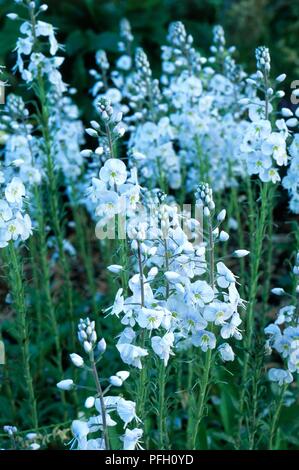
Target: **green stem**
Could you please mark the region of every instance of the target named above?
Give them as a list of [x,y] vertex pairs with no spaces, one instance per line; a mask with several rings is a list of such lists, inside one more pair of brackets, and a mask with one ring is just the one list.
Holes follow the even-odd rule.
[[[251,242],[250,265],[250,284],[248,300],[248,306],[246,316],[246,329],[244,343],[245,352],[243,366],[242,383],[240,400],[239,405],[239,437],[244,417],[244,409],[246,394],[246,390],[248,390],[249,372],[250,358],[254,349],[254,341],[255,309],[257,301],[258,285],[263,247],[263,243],[266,232],[269,213],[269,201],[270,187],[267,183],[262,185],[260,194],[261,200],[261,204],[258,216],[256,220],[256,227],[250,234]],[[250,224],[250,228],[252,231],[254,225]],[[250,209],[250,217],[252,215]]]
[[278,401],[276,408],[271,424],[270,429],[269,446],[269,450],[275,450],[278,428],[278,424],[283,403],[284,395],[287,389],[287,384],[282,387],[282,388]]
[[[62,350],[59,330],[58,321],[56,314],[56,310],[53,301],[51,291],[51,277],[48,258],[47,236],[41,195],[39,186],[35,186],[34,191],[36,206],[36,215],[38,226],[37,237],[38,235],[40,262],[43,282],[42,285],[45,297],[45,310],[51,326],[50,333],[54,341],[56,353],[56,361],[60,377],[63,377],[63,365]],[[65,411],[66,400],[64,391],[60,394]]]
[[88,247],[88,243],[86,237],[86,216],[83,209],[79,207],[78,200],[75,187],[72,184],[72,210],[74,218],[76,230],[76,236],[78,244],[79,251],[83,262],[87,278],[88,287],[91,299],[92,309],[95,317],[97,317],[98,309],[96,298],[96,289],[95,276],[92,258],[92,254]]
[[23,281],[23,270],[19,255],[16,250],[13,241],[11,241],[8,246],[9,264],[8,262],[9,269],[10,287],[12,291],[13,301],[14,307],[17,314],[18,327],[19,331],[19,340],[22,357],[22,363],[25,385],[26,385],[28,402],[30,411],[30,417],[32,426],[37,429],[38,427],[38,422],[37,407],[31,370],[29,344],[29,336],[27,314]]
[[72,331],[71,340],[71,345],[74,351],[75,349],[75,344],[76,328],[74,315],[72,285],[70,275],[70,267],[65,253],[63,244],[64,236],[60,214],[59,203],[59,191],[57,181],[57,176],[55,172],[55,167],[52,152],[52,140],[49,127],[49,114],[44,82],[42,75],[39,72],[37,81],[38,89],[38,94],[41,106],[41,113],[40,117],[41,121],[41,128],[44,140],[44,147],[46,158],[46,166],[48,182],[50,213],[52,225],[58,246],[59,259],[63,273],[66,291],[66,295],[67,312],[70,318]]
[[166,378],[166,368],[161,360],[159,366],[159,375],[158,379],[159,387],[159,393],[158,420],[159,442],[159,450],[164,450],[166,447],[167,437],[166,414],[165,398]]
[[[204,412],[207,399],[207,393],[209,385],[210,379],[210,374],[212,363],[213,354],[212,353],[212,349],[209,348],[205,354],[205,358],[203,372],[203,376],[201,381],[200,386],[199,398],[197,408],[197,415],[195,423],[193,438],[193,442],[192,449],[196,449],[197,437],[200,425],[204,416]],[[215,263],[214,256],[214,247],[213,230],[211,217],[209,217],[209,225],[208,229],[209,233],[209,262],[210,282],[210,286],[215,290],[215,280],[214,267]]]
[[100,402],[102,419],[103,429],[103,436],[105,443],[105,450],[109,450],[110,446],[109,441],[109,437],[106,416],[106,408],[105,406],[103,393],[95,362],[93,351],[90,354],[90,359],[91,363],[92,373],[96,387]]

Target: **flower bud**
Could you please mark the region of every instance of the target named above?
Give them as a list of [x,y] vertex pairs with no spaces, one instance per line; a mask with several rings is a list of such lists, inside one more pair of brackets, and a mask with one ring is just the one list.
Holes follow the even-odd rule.
[[242,258],[248,255],[250,252],[246,250],[242,250],[242,249],[240,250],[236,250],[233,252],[233,256],[237,257],[238,258]]
[[75,386],[75,385],[72,379],[66,379],[61,381],[56,384],[57,388],[61,389],[59,390],[63,390],[67,391],[72,390]]
[[84,364],[84,362],[83,358],[79,355],[75,353],[71,353],[73,354],[70,354],[70,358],[73,364],[77,367],[82,367]]
[[92,137],[98,137],[98,134],[96,130],[92,128],[88,128],[84,131],[86,131],[86,133]]
[[107,345],[106,346],[106,342],[104,338],[103,338],[98,342],[97,349],[99,353],[104,353],[106,349]]
[[84,341],[83,346],[84,349],[86,353],[90,353],[92,350],[92,346],[90,342],[86,341]]
[[286,120],[286,125],[289,127],[296,127],[298,124],[298,119],[294,118],[291,118]]
[[121,387],[123,383],[123,381],[118,377],[114,375],[109,378],[109,381],[112,386]]
[[229,234],[227,232],[223,231],[220,232],[219,240],[222,242],[226,242],[229,238]]
[[94,120],[90,122],[91,125],[93,129],[98,130],[100,129],[100,124],[96,121]]
[[285,96],[285,92],[283,90],[279,90],[276,92],[276,96],[279,98],[281,98]]
[[18,19],[18,15],[14,13],[9,13],[5,16],[7,16],[8,19],[9,17],[9,19],[14,21],[14,20]]
[[281,109],[281,113],[283,117],[288,118],[293,116],[293,113],[289,108],[285,108],[285,107]]
[[85,401],[85,405],[84,403],[85,408],[89,409],[93,407],[95,402],[95,398],[93,396],[89,396]]
[[113,273],[117,274],[123,270],[124,269],[123,266],[115,264],[116,265],[111,265],[107,267],[108,271],[112,272]]
[[224,221],[226,216],[226,210],[224,209],[222,210],[221,210],[217,217],[217,221],[220,223]]
[[286,74],[279,74],[281,75],[277,76],[275,80],[279,83],[283,82],[285,80],[286,76]]
[[275,288],[271,289],[271,291],[274,295],[281,296],[285,294],[285,292],[283,288]]

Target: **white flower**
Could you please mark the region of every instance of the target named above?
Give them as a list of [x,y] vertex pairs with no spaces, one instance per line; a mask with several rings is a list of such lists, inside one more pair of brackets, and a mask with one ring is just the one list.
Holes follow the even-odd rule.
[[31,220],[28,214],[25,214],[23,217],[21,213],[17,213],[16,220],[18,221],[20,232],[21,239],[24,241],[28,239],[31,234],[32,236],[32,225]]
[[118,337],[118,343],[116,344],[131,344],[135,338],[136,336],[136,334],[132,328],[128,327],[126,327],[123,331]]
[[233,361],[235,356],[235,355],[231,347],[228,343],[224,343],[219,346],[218,350],[222,360],[225,362],[228,361]]
[[89,434],[90,430],[87,422],[82,421],[78,420],[74,420],[71,426],[71,430],[74,436],[74,442],[72,445],[72,449],[76,441],[78,444],[78,448],[82,450],[86,448],[87,442],[87,435]]
[[14,203],[18,205],[22,204],[22,199],[25,195],[25,187],[20,178],[16,177],[14,177],[10,183],[7,186],[5,190],[5,194],[6,200],[10,203]]
[[55,37],[54,30],[53,26],[50,24],[42,21],[38,21],[36,25],[35,32],[36,36],[45,36],[49,37],[50,47],[50,54],[54,56],[56,53],[58,49],[58,44]]
[[217,265],[217,274],[218,274],[217,278],[217,282],[220,288],[228,288],[230,284],[235,283],[235,277],[233,273],[227,268],[223,262],[218,262]]
[[127,428],[123,438],[122,436],[123,444],[123,450],[135,450],[136,446],[141,449],[143,448],[138,444],[142,437],[143,433],[144,432],[140,429],[136,428],[132,430],[128,429]]
[[107,160],[104,165],[101,169],[99,175],[101,180],[109,184],[112,188],[115,185],[120,185],[124,184],[127,178],[127,170],[125,164],[121,160],[114,158],[110,158],[112,159]]
[[107,309],[106,311],[110,311],[110,313],[108,314],[119,316],[120,313],[123,312],[124,307],[124,303],[123,290],[121,287],[117,292],[115,298],[113,306]]
[[269,169],[272,165],[272,161],[271,157],[260,152],[255,152],[249,156],[247,162],[248,172],[251,174],[259,174],[259,175],[263,172]]
[[268,372],[268,376],[269,380],[273,382],[277,382],[279,386],[286,384],[292,383],[293,379],[293,377],[291,373],[287,370],[275,368],[271,368]]
[[266,155],[272,156],[276,161],[279,166],[287,165],[287,160],[286,145],[285,140],[280,133],[273,132],[263,143],[261,148],[262,152]]
[[288,362],[288,368],[290,372],[295,372],[299,373],[299,349],[297,349],[291,353]]
[[227,339],[231,337],[235,337],[236,339],[241,340],[242,336],[239,330],[238,331],[238,327],[241,323],[242,322],[240,317],[238,313],[234,313],[231,319],[230,323],[227,323],[222,326],[221,330],[221,334],[222,338]]
[[197,332],[195,335],[192,336],[192,343],[193,345],[201,348],[203,352],[205,352],[209,349],[214,349],[216,346],[216,338],[214,334],[208,331],[205,330]]
[[120,378],[123,382],[128,379],[128,378],[130,375],[131,374],[127,371],[118,371],[116,374],[116,376]]
[[201,281],[199,280],[194,282],[191,286],[192,297],[192,302],[196,305],[202,307],[206,304],[212,301],[214,297],[214,292],[213,290],[206,281]]
[[145,328],[150,330],[159,328],[163,319],[164,314],[163,310],[158,309],[160,308],[153,309],[142,307],[138,313],[137,322],[141,328]]
[[[90,428],[91,432],[97,431],[100,427],[101,430],[103,427],[103,422],[101,402],[99,398],[96,399],[95,400],[95,406],[96,410],[100,413],[98,416],[93,416],[88,420],[88,424]],[[105,403],[106,419],[106,425],[109,427],[113,427],[117,425],[117,422],[115,421],[111,418],[109,412],[112,411],[107,408]]]
[[130,69],[132,65],[132,60],[130,56],[128,55],[123,55],[117,60],[116,64],[117,68],[121,69],[122,70],[126,71],[130,70]]
[[136,415],[136,406],[135,402],[127,400],[120,398],[117,403],[116,410],[119,416],[122,420],[124,423],[124,428],[126,428],[129,423],[134,419],[138,421],[140,421]]
[[171,332],[167,332],[163,337],[155,336],[151,338],[151,344],[152,348],[154,351],[164,362],[165,368],[167,365],[169,360],[170,354],[173,354],[171,350],[173,346],[174,340],[174,334]]
[[121,102],[122,96],[120,92],[117,88],[109,88],[109,90],[107,90],[105,94],[105,98],[109,100],[112,104],[116,104]]
[[6,226],[6,240],[17,240],[18,236],[21,235],[22,231],[22,226],[19,219],[17,218],[14,219],[9,221]]
[[280,181],[281,178],[280,177],[278,172],[276,168],[270,167],[272,168],[267,169],[263,169],[259,174],[261,181],[265,182],[269,182],[270,181],[274,184]]
[[233,310],[231,305],[224,302],[216,301],[212,303],[205,307],[203,315],[206,320],[210,322],[214,322],[215,325],[221,325],[225,324],[228,319],[233,315]]
[[6,222],[12,218],[13,214],[11,209],[7,202],[4,200],[0,200],[0,227],[1,227],[5,226],[5,222]]
[[146,349],[136,346],[129,344],[119,344],[118,342],[117,346],[116,346],[119,352],[124,363],[131,365],[140,369],[142,369],[142,367],[141,358],[146,356],[148,355],[148,351]]
[[[96,208],[96,212],[95,210],[97,216],[102,216],[103,218],[103,225],[105,222],[104,216],[105,217],[111,218],[112,217],[120,211],[120,199],[117,193],[113,191],[110,191],[106,190],[102,192],[100,197],[99,204]],[[102,225],[101,220],[98,222]]]
[[105,440],[102,438],[98,438],[96,439],[89,439],[86,444],[86,446],[87,447],[83,448],[79,446],[78,447],[79,450],[106,450],[105,444]]

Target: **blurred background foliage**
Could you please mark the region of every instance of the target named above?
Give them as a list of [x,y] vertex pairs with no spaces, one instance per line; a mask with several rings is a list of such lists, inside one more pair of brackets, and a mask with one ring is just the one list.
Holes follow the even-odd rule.
[[[299,52],[298,48],[299,28],[299,0],[129,0],[48,0],[49,9],[43,18],[58,28],[58,38],[65,47],[66,59],[63,72],[66,81],[78,89],[77,100],[82,110],[90,112],[90,98],[88,92],[91,85],[91,79],[87,70],[94,66],[94,52],[101,48],[109,52],[112,62],[117,49],[119,20],[124,16],[131,21],[136,44],[143,46],[149,55],[154,72],[158,73],[160,64],[160,46],[164,44],[168,25],[173,20],[183,20],[188,31],[194,36],[195,44],[206,54],[211,41],[213,24],[222,24],[225,28],[228,45],[237,45],[239,62],[246,63],[246,69],[254,70],[254,47],[264,44],[271,48],[273,71],[278,74],[284,72],[288,74],[287,87],[292,80],[299,79]],[[19,23],[6,19],[6,13],[17,10],[13,0],[0,0],[0,64],[8,65],[8,71],[15,61],[12,51],[18,34]],[[9,75],[9,82],[13,87],[16,79]]]

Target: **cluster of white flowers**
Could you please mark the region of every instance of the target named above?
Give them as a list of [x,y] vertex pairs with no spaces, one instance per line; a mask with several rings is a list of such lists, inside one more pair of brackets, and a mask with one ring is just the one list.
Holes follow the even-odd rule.
[[0,172],[0,248],[6,247],[10,241],[26,241],[32,233],[32,228],[30,216],[26,212],[26,210],[24,202],[26,194],[25,186],[19,177],[14,177],[10,180],[7,181],[3,172]]
[[[102,238],[101,234],[104,227],[111,222],[110,228],[114,229],[115,216],[129,215],[133,213],[139,200],[141,188],[138,183],[136,169],[132,167],[129,173],[125,164],[121,159],[114,158],[114,146],[117,140],[123,135],[124,131],[121,121],[122,115],[120,112],[116,113],[108,100],[101,98],[98,104],[99,113],[100,111],[101,124],[95,121],[91,121],[91,127],[86,130],[89,135],[98,139],[98,146],[94,152],[89,149],[84,150],[80,153],[85,157],[92,157],[91,170],[86,176],[93,182],[87,191],[88,197],[86,203],[93,217],[97,219],[96,234],[98,238]],[[100,166],[103,161],[104,165]],[[100,171],[97,170],[101,166]]]
[[[30,21],[23,22],[20,28],[21,35],[18,40],[16,45],[17,61],[15,68],[21,73],[22,78],[26,83],[31,84],[38,77],[47,76],[51,84],[55,86],[57,90],[61,94],[66,90],[66,86],[63,82],[61,74],[58,69],[64,61],[63,57],[56,56],[59,46],[55,36],[55,31],[52,25],[37,18],[48,9],[47,5],[43,4],[37,9],[34,1],[29,2],[16,0],[15,2],[29,10]],[[36,52],[35,47],[40,38],[45,38],[49,44],[49,52],[50,56],[48,57],[41,52]],[[15,13],[6,15],[11,19],[15,21],[20,19]]]
[[[236,287],[236,278],[229,268],[221,261],[216,263],[215,284],[207,281],[209,270],[206,258],[207,243],[201,241],[202,235],[199,221],[179,212],[177,206],[155,191],[147,191],[144,196],[145,203],[141,211],[129,220],[127,229],[137,273],[132,274],[128,284],[132,295],[125,298],[122,287],[117,293],[114,304],[108,309],[109,313],[120,318],[125,328],[119,337],[117,347],[124,363],[142,369],[142,358],[149,354],[148,344],[166,365],[174,349],[186,349],[192,346],[199,347],[203,352],[218,347],[222,360],[234,360],[234,353],[230,345],[222,341],[231,338],[241,339],[242,335],[239,329],[241,319],[237,309],[244,306]],[[211,189],[205,184],[198,189],[197,199],[200,206],[204,203],[203,211],[206,217],[213,218],[215,208]],[[225,242],[230,236],[218,228],[225,218],[225,209],[217,215],[212,231],[213,244]],[[117,273],[122,270],[123,266],[110,266],[110,271]],[[244,250],[237,250],[234,256],[245,256],[249,253]],[[145,336],[149,341],[143,341]]]
[[9,94],[6,101],[3,111],[0,117],[0,128],[3,133],[3,140],[5,144],[3,152],[4,156],[5,170],[6,174],[11,177],[18,176],[29,189],[33,185],[40,184],[43,175],[41,154],[43,154],[39,138],[33,135],[33,126],[30,120],[29,110],[27,109],[23,100],[20,96]]
[[[266,348],[270,354],[272,349],[278,353],[285,367],[269,369],[268,374],[269,380],[273,382],[277,382],[279,386],[285,385],[293,382],[294,379],[293,374],[299,372],[299,317],[298,306],[299,284],[299,253],[297,253],[293,274],[296,281],[296,296],[292,304],[286,305],[279,310],[276,320],[265,328],[265,333],[268,337],[266,344]],[[271,291],[277,295],[282,296],[287,293],[281,288],[275,288]]]
[[[55,30],[51,24],[38,20],[39,15],[48,9],[44,3],[38,10],[34,2],[17,1],[28,10],[30,20],[22,23],[20,30],[22,36],[18,39],[16,48],[17,58],[15,69],[20,72],[23,80],[35,89],[43,83],[46,102],[42,105],[47,107],[49,119],[48,123],[51,142],[51,150],[55,158],[55,168],[62,170],[67,181],[72,181],[80,175],[82,171],[83,160],[80,154],[80,145],[84,142],[83,135],[83,126],[79,118],[79,110],[72,100],[71,95],[75,93],[74,89],[67,90],[67,85],[63,82],[59,69],[65,57],[55,55],[60,50],[55,35]],[[12,97],[8,105],[11,109],[7,110],[17,112],[13,108],[18,106],[17,125],[11,126],[12,131],[6,147],[8,155],[4,158],[10,159],[10,153],[19,148],[20,153],[26,153],[24,160],[25,165],[21,166],[21,172],[35,182],[39,182],[41,169],[45,165],[46,155],[44,138],[33,135],[36,130],[32,124],[23,124],[29,119],[28,111],[19,97]],[[14,14],[7,15],[15,21],[20,19]],[[44,51],[49,57],[40,52],[35,52],[37,46]]]
[[[246,74],[236,65],[232,56],[234,48],[226,49],[222,27],[215,27],[214,43],[211,48],[212,56],[208,58],[202,57],[193,46],[193,37],[187,34],[183,24],[177,21],[169,26],[168,45],[162,47],[162,73],[160,81],[153,79],[149,62],[145,53],[140,47],[136,49],[133,62],[131,42],[126,47],[126,55],[128,67],[120,72],[118,61],[115,70],[111,74],[112,87],[109,89],[109,77],[107,73],[110,67],[105,51],[98,51],[96,58],[101,73],[93,70],[92,74],[97,81],[93,89],[94,96],[109,97],[116,108],[122,110],[129,132],[129,154],[137,164],[141,181],[151,182],[151,187],[158,185],[166,190],[168,186],[176,190],[184,186],[189,193],[195,190],[198,180],[204,178],[212,181],[216,191],[235,183],[238,177],[246,174],[240,158],[240,146],[243,136],[249,125],[244,116],[244,108],[238,103],[239,99],[252,93],[252,89],[245,81]],[[126,31],[131,31],[126,21]],[[131,33],[127,34],[132,39]]]
[[[256,49],[257,68],[257,72],[248,79],[248,83],[253,87],[256,93],[254,97],[250,98],[241,99],[241,103],[248,105],[248,112],[251,123],[244,136],[240,149],[246,162],[249,175],[257,174],[262,182],[272,181],[272,183],[280,182],[279,167],[288,165],[288,159],[286,141],[288,137],[289,133],[287,124],[290,124],[283,119],[276,120],[274,129],[271,123],[270,115],[273,110],[272,102],[276,99],[280,98],[284,95],[283,91],[275,89],[286,77],[284,74],[277,77],[273,83],[270,82],[270,56],[269,51],[266,47],[262,46]],[[263,100],[258,97],[258,91],[263,95]]]
[[[129,372],[121,370],[107,379],[99,378],[97,370],[97,365],[100,361],[106,349],[106,343],[104,339],[97,341],[97,335],[95,329],[95,322],[88,318],[81,319],[78,325],[78,338],[81,345],[88,358],[90,365],[86,364],[82,356],[76,353],[70,354],[70,358],[74,366],[78,368],[87,370],[92,373],[96,387],[96,393],[87,397],[85,401],[85,410],[83,418],[74,420],[71,427],[74,438],[71,442],[73,449],[76,444],[78,450],[108,450],[109,446],[109,439],[105,433],[107,428],[116,426],[117,422],[111,416],[111,414],[119,417],[123,424],[126,433],[119,438],[123,443],[123,450],[134,450],[136,447],[141,448],[139,441],[141,440],[143,433],[142,429],[136,427],[132,429],[126,427],[133,422],[141,423],[136,414],[136,406],[134,402],[126,399],[121,396],[112,395],[108,394],[113,387],[120,388],[129,376]],[[75,388],[80,388],[80,385],[75,384],[72,379],[64,379],[56,385],[61,390],[72,390]],[[93,433],[101,432],[101,438],[89,438]],[[104,389],[102,384],[106,381],[107,383]],[[96,414],[89,415],[91,412]]]

